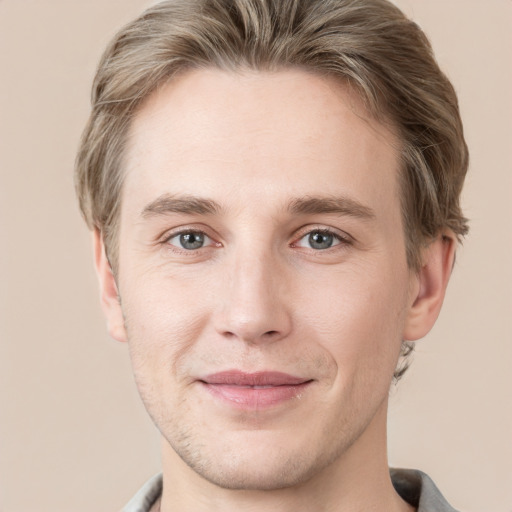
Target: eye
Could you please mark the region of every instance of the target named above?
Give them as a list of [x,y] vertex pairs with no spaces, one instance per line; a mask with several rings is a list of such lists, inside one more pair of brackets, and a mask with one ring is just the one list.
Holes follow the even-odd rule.
[[211,245],[212,241],[205,233],[198,231],[187,231],[174,235],[167,239],[166,243],[172,245],[181,249],[189,250],[190,251],[199,249],[205,246]]
[[325,250],[337,245],[339,245],[342,241],[341,237],[328,230],[318,230],[318,229],[308,233],[299,240],[296,244],[297,246],[302,247],[310,248],[316,250]]

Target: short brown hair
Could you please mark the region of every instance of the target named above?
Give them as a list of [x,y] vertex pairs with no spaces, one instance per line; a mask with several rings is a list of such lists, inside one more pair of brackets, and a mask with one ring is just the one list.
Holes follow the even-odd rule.
[[81,209],[89,226],[101,230],[113,270],[118,266],[117,237],[123,176],[122,161],[129,126],[139,106],[154,90],[182,71],[201,68],[276,70],[291,67],[340,78],[358,91],[370,115],[393,124],[402,142],[401,197],[408,265],[414,270],[420,269],[420,247],[448,229],[459,238],[467,232],[467,222],[461,212],[459,199],[468,164],[468,154],[454,88],[435,62],[430,44],[420,28],[388,0],[169,0],[152,7],[118,33],[103,55],[93,85],[92,112],[83,135],[76,162],[76,185]]

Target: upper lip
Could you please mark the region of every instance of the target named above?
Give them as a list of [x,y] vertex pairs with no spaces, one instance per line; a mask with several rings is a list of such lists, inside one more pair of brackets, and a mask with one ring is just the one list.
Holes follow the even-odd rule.
[[297,385],[307,382],[313,379],[294,376],[286,373],[274,371],[260,371],[251,373],[247,373],[239,370],[228,370],[208,375],[200,379],[202,381],[208,384],[219,385],[248,386],[274,386]]

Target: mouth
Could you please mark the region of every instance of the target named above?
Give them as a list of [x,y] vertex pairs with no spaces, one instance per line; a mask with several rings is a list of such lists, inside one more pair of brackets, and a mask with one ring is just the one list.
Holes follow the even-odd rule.
[[253,373],[247,373],[236,370],[230,370],[209,375],[199,380],[200,384],[215,398],[233,407],[245,409],[261,409],[277,405],[291,400],[300,398],[309,386],[313,383],[313,379],[298,377],[284,373],[271,371],[265,371]]

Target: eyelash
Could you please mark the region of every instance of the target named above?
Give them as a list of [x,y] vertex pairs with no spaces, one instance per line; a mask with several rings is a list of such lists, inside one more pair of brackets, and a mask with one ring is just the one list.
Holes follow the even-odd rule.
[[[307,230],[302,231],[299,237],[294,239],[295,241],[290,244],[290,247],[297,248],[302,247],[314,251],[315,253],[326,252],[338,246],[348,246],[353,244],[353,240],[349,235],[340,233],[331,229],[320,227],[315,228],[308,227]],[[181,230],[171,232],[162,237],[159,243],[169,248],[173,251],[189,255],[192,255],[202,249],[205,249],[212,246],[217,247],[222,247],[221,243],[217,242],[202,229],[194,229],[188,228]],[[199,235],[204,237],[213,243],[196,248],[188,249],[169,243],[173,239],[188,234],[193,235]],[[329,247],[322,249],[315,249],[311,247],[304,247],[299,244],[301,241],[312,234],[318,234],[326,236],[332,237],[337,242]]]
[[347,246],[353,244],[353,239],[346,234],[342,234],[334,230],[322,227],[312,228],[308,227],[306,231],[302,232],[298,238],[290,245],[293,247],[302,247],[298,244],[307,237],[311,237],[312,234],[319,234],[323,236],[327,236],[332,237],[337,242],[327,248],[321,249],[315,249],[310,247],[308,248],[316,253],[325,252],[336,247],[341,246]]
[[[212,246],[220,247],[222,245],[218,242],[217,242],[211,237],[202,229],[194,229],[189,228],[181,230],[175,231],[168,233],[162,238],[160,243],[165,246],[172,247],[172,250],[189,255],[196,254],[198,250],[206,248]],[[206,239],[210,240],[211,244],[201,246],[196,249],[187,249],[170,243],[171,240],[178,237],[182,236],[184,235],[201,235]]]

